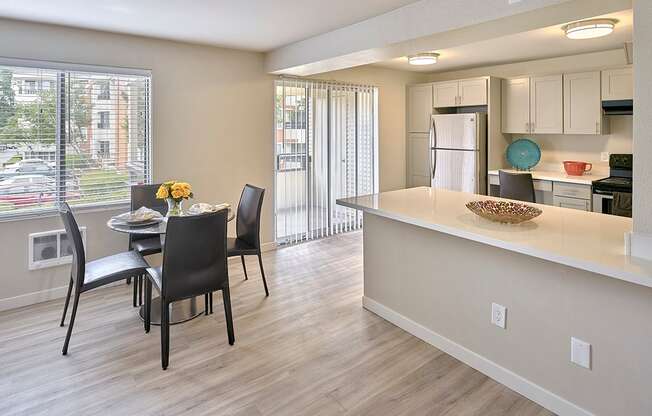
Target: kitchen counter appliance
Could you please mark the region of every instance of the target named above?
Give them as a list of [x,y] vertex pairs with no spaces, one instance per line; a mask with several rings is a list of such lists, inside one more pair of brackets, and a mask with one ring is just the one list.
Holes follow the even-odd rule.
[[611,154],[609,160],[610,172],[610,176],[606,178],[592,182],[593,194],[593,211],[595,212],[631,217],[632,177],[633,154]]

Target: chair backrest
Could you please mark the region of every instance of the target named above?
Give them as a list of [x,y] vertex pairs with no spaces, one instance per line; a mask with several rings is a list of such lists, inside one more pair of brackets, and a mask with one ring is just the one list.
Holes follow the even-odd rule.
[[[135,185],[131,186],[131,210],[134,211],[144,206],[157,211],[164,215],[167,213],[167,202],[164,200],[156,198],[156,193],[161,184],[144,184],[142,185]],[[130,242],[153,237],[151,235],[143,234],[131,234],[130,232],[129,237]]]
[[69,205],[64,202],[58,205],[60,215],[66,231],[68,239],[72,245],[72,257],[71,276],[77,286],[82,286],[84,283],[85,269],[86,260],[82,237],[78,225]]
[[162,295],[169,301],[179,300],[218,290],[228,283],[227,254],[227,221],[228,211],[224,209],[213,213],[199,215],[179,217],[170,217],[168,220],[163,258]]
[[528,173],[512,173],[501,170],[499,172],[500,197],[503,198],[518,200],[528,202],[535,202],[535,193],[533,184],[532,175]]
[[263,199],[265,190],[261,188],[248,184],[244,188],[242,192],[238,207],[236,223],[236,232],[237,238],[253,246],[260,250],[260,225]]

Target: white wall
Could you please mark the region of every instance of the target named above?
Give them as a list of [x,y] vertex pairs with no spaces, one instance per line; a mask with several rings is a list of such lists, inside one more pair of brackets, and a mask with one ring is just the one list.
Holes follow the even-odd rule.
[[634,228],[635,233],[647,235],[647,243],[642,247],[646,258],[652,259],[652,215],[650,215],[652,207],[652,163],[648,160],[652,154],[652,51],[649,44],[652,34],[652,1],[646,0],[635,0],[634,5],[634,65],[635,87],[634,144],[634,151],[638,157],[634,157],[634,189],[635,187],[633,206]]
[[[195,201],[237,203],[244,184],[248,182],[267,188],[262,227],[262,241],[272,242],[272,194],[273,148],[272,133],[273,99],[272,77],[264,72],[262,54],[208,47],[122,35],[5,20],[0,20],[0,56],[6,57],[60,61],[87,64],[151,69],[153,80],[153,159],[155,180],[180,179],[190,182],[195,188]],[[0,309],[46,298],[53,294],[61,295],[63,291],[50,290],[66,285],[69,265],[35,271],[27,271],[27,237],[29,233],[63,228],[57,216],[40,219],[0,223],[0,263],[4,265],[0,278]],[[105,222],[114,212],[104,211],[79,215],[79,223],[88,227],[88,253],[90,259],[127,249],[126,237],[107,230]]]
[[[632,116],[626,116],[610,117],[611,126],[610,133],[605,135],[513,135],[513,138],[526,137],[533,138],[542,148],[542,157],[541,164],[549,163],[554,164],[566,160],[580,160],[594,163],[594,169],[602,171],[608,170],[608,163],[600,160],[600,152],[619,153],[632,153]],[[563,57],[489,66],[463,70],[435,73],[429,75],[430,81],[439,81],[488,75],[503,78],[525,75],[540,75],[588,71],[614,67],[621,67],[626,65],[625,55],[622,49]]]

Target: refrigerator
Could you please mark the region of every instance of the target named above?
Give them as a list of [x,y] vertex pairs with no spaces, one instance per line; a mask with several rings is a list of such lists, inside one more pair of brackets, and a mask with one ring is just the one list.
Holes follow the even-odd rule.
[[429,145],[430,157],[431,187],[477,194],[486,194],[487,158],[486,142],[487,132],[487,113],[465,113],[463,114],[437,114],[431,116],[430,141]]

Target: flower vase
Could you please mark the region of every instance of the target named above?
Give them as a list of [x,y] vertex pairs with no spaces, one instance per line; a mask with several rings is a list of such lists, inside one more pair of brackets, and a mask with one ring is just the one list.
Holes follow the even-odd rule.
[[176,200],[172,198],[167,198],[168,210],[166,216],[167,217],[178,216],[182,216],[183,212],[182,207],[183,199]]

